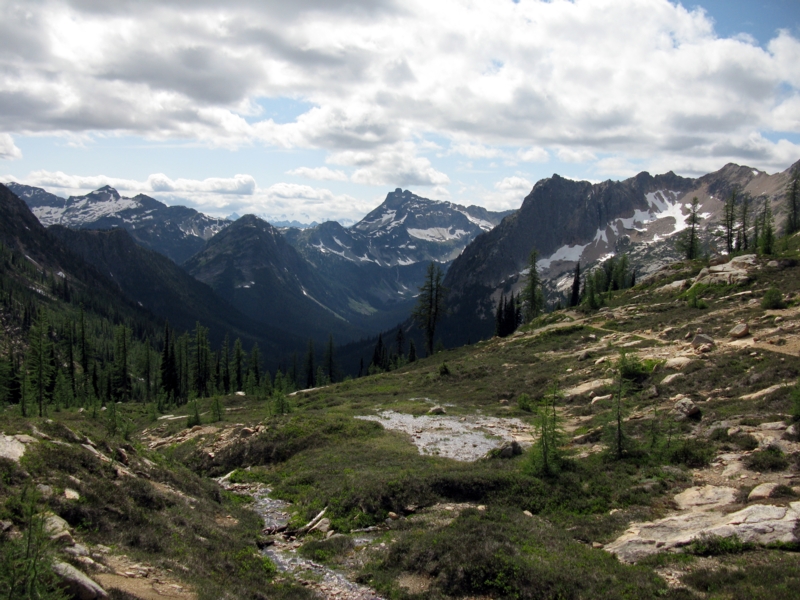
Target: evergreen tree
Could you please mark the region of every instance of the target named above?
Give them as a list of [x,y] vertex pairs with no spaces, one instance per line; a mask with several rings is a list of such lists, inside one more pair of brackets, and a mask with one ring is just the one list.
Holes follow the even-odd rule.
[[569,306],[572,307],[576,307],[580,302],[580,262],[576,263]]
[[543,295],[541,289],[541,281],[539,276],[537,263],[538,259],[538,251],[534,247],[530,253],[528,263],[528,276],[526,285],[522,292],[522,301],[526,308],[525,322],[529,322],[538,317],[542,310],[543,306]]
[[408,362],[411,363],[415,362],[417,357],[416,354],[416,347],[415,343],[413,339],[411,339],[409,343],[409,351]]
[[401,325],[398,325],[398,329],[396,335],[397,353],[399,357],[405,357],[405,335]]
[[765,198],[763,211],[761,217],[761,230],[759,242],[759,250],[762,255],[771,255],[775,249],[775,238],[774,223],[771,208],[771,203],[769,198]]
[[[323,358],[323,366],[325,375],[328,383],[334,383],[337,379],[337,371],[338,369],[335,360],[335,348],[333,335],[329,333],[329,336],[325,352]],[[402,336],[402,329],[398,328],[398,336]],[[398,341],[398,345],[402,346],[402,341]]]
[[240,339],[238,337],[234,343],[233,355],[232,376],[233,391],[241,391],[243,387],[243,383],[244,353]]
[[256,386],[260,386],[261,380],[261,359],[258,344],[254,343],[251,352],[249,363],[249,371],[253,374]]
[[306,377],[305,382],[305,388],[307,389],[315,387],[315,355],[313,339],[309,339],[305,362],[305,373]]
[[[722,220],[724,237],[728,255],[734,251],[734,245],[736,222],[736,217],[737,213],[736,206],[738,194],[738,190],[734,188],[725,203],[723,209],[723,216]],[[695,256],[688,256],[689,249],[687,248],[686,252],[689,259],[695,258]],[[693,198],[693,206],[696,198]]]
[[423,331],[425,338],[427,351],[429,356],[433,354],[436,327],[443,316],[445,311],[445,300],[447,291],[442,284],[443,278],[443,273],[440,266],[436,262],[431,262],[428,267],[423,285],[419,289],[418,301],[412,313],[412,317]]
[[130,400],[131,392],[131,383],[128,368],[128,334],[126,326],[122,325],[115,328],[114,335],[115,339],[113,371],[111,377],[112,392],[111,396],[113,400],[126,402]]
[[516,329],[518,325],[517,322],[517,313],[516,308],[517,300],[512,292],[510,298],[506,304],[503,317],[503,328],[505,336],[511,335]]
[[47,390],[52,374],[52,365],[50,361],[50,352],[51,342],[49,338],[49,327],[46,314],[43,310],[38,319],[34,322],[29,335],[29,348],[27,364],[31,380],[31,393],[38,407],[39,418],[43,417],[45,404],[50,400]]
[[224,340],[220,358],[220,363],[221,389],[224,394],[229,394],[231,391],[231,375],[230,371],[231,367],[230,363],[229,344],[229,335],[226,333]]
[[787,215],[785,235],[791,235],[800,230],[800,167],[795,167],[792,171],[786,189]]
[[739,214],[737,244],[737,250],[747,251],[749,247],[748,231],[750,226],[750,210],[751,198],[749,194],[743,194],[741,198],[741,204]]
[[[690,260],[697,259],[700,253],[700,248],[698,232],[698,225],[701,219],[699,215],[699,201],[697,197],[693,197],[690,207],[690,212],[687,222],[689,226],[682,234],[677,245],[679,251],[683,253],[684,257]],[[726,231],[726,244],[731,243],[728,252],[733,252],[733,235],[735,223],[735,212],[728,214],[728,204],[726,204],[724,219]],[[731,207],[735,207],[735,190],[729,202]]]
[[498,337],[504,337],[505,331],[505,308],[506,302],[505,295],[501,293],[500,299],[497,306],[495,317],[495,335]]
[[[171,338],[171,334],[168,322],[165,325],[164,338],[160,369],[161,384],[165,395],[168,399],[174,400],[177,396],[177,392],[175,384],[176,380],[173,346]],[[96,367],[93,375],[96,382]],[[97,389],[95,384],[95,394]]]
[[373,354],[370,366],[372,368],[380,370],[385,370],[385,366],[387,353],[382,340],[382,334],[379,334]]

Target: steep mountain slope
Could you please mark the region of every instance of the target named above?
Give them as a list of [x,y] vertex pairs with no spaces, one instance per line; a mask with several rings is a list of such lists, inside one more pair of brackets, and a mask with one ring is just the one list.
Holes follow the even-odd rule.
[[126,296],[160,317],[167,319],[176,331],[191,331],[197,322],[209,329],[211,343],[218,346],[227,332],[232,339],[241,338],[246,349],[257,341],[269,365],[273,366],[293,349],[302,349],[305,340],[248,318],[216,294],[210,287],[194,278],[161,254],[137,245],[125,230],[107,230],[103,231],[73,230],[56,224],[48,230],[67,247],[113,279]]
[[365,334],[364,330],[350,323],[341,311],[342,298],[328,286],[315,270],[286,240],[278,230],[265,221],[252,215],[246,215],[212,238],[204,248],[183,265],[191,275],[210,286],[221,296],[249,317],[304,337],[326,338],[331,332],[339,339],[350,339]]
[[40,222],[46,226],[58,224],[73,228],[98,229],[122,228],[127,230],[139,244],[157,251],[178,263],[185,261],[202,247],[207,240],[230,223],[226,220],[210,217],[190,208],[179,206],[168,206],[152,198],[141,194],[131,198],[122,197],[114,188],[106,186],[84,196],[72,196],[65,200],[42,189],[9,182],[8,187],[27,203]]
[[[736,188],[755,197],[775,197],[780,201],[791,169],[771,176],[755,169],[731,164],[718,171],[696,179],[680,177],[672,173],[654,176],[645,172],[621,182],[608,181],[597,184],[566,179],[557,175],[537,182],[517,213],[505,219],[497,228],[476,238],[452,264],[444,282],[450,290],[451,317],[443,329],[448,344],[465,343],[467,330],[482,336],[491,335],[493,324],[491,317],[501,289],[506,291],[517,290],[522,286],[529,253],[534,246],[539,252],[538,266],[544,278],[553,281],[554,290],[564,291],[571,282],[570,275],[577,261],[584,267],[622,251],[631,253],[633,263],[640,275],[649,273],[676,259],[673,235],[686,227],[687,203],[696,195],[700,201],[704,232],[708,235],[716,229],[724,199]],[[706,235],[711,251],[718,251],[713,236]]]
[[[44,228],[23,201],[16,196],[9,188],[0,184],[0,242],[11,250],[21,253],[36,268],[55,276],[72,289],[72,293],[81,295],[88,309],[93,307],[105,316],[116,314],[134,315],[137,319],[152,320],[154,316],[124,296],[118,285],[110,280],[97,269],[72,252]],[[28,286],[39,292],[43,299],[49,298],[42,282],[32,283]]]

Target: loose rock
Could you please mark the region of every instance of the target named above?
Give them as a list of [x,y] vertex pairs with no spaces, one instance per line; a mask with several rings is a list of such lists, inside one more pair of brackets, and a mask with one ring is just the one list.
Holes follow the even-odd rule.
[[55,562],[52,567],[54,573],[60,578],[65,589],[76,598],[80,600],[91,600],[108,598],[108,595],[103,588],[85,574],[68,563],[60,562]]
[[763,500],[771,497],[772,494],[779,485],[778,483],[764,483],[757,486],[752,490],[748,496],[748,501]]
[[739,323],[730,330],[728,335],[732,338],[737,339],[745,337],[749,334],[749,325],[746,323]]
[[687,417],[692,417],[700,414],[700,409],[696,406],[694,402],[688,398],[684,397],[675,402],[674,409],[681,414]]
[[672,373],[674,374],[667,375],[661,382],[662,385],[668,385],[672,384],[676,380],[685,377],[685,373]]
[[709,335],[700,333],[693,337],[691,344],[693,348],[699,348],[707,344],[714,345],[715,343],[713,339]]

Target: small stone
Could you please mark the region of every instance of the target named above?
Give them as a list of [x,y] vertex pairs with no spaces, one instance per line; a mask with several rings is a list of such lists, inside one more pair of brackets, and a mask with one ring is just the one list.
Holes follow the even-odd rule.
[[129,464],[129,460],[128,456],[126,452],[123,448],[119,447],[116,450],[116,454],[117,458],[122,464],[127,465]]
[[586,360],[590,357],[590,353],[586,350],[585,350],[578,354],[578,361],[582,361]]
[[526,510],[524,510],[523,513],[524,515],[529,517],[533,517],[533,515],[530,511]]
[[604,548],[604,545],[602,543],[596,542],[592,542],[592,548],[595,549],[600,549]]
[[54,562],[52,566],[52,570],[62,581],[64,585],[72,596],[81,600],[107,599],[108,595],[104,589],[86,575],[68,563],[60,562]]
[[399,516],[397,513],[393,512],[390,511],[387,515],[390,519],[395,520],[396,520],[400,517]]
[[484,505],[479,505],[475,508],[479,511],[486,511],[486,508],[488,508]]
[[53,489],[51,486],[43,484],[37,484],[36,488],[42,496],[44,498],[50,498],[53,494]]
[[709,336],[702,333],[697,333],[692,340],[691,345],[695,348],[699,348],[709,343],[712,347],[715,343],[714,340]]
[[509,400],[504,398],[499,400],[499,404],[505,406],[509,405]]
[[674,374],[667,375],[661,382],[662,385],[668,385],[672,384],[675,380],[686,377],[684,373],[672,373]]
[[64,491],[64,495],[67,500],[79,500],[80,498],[80,494],[76,491],[72,489],[68,488],[67,487]]
[[685,367],[693,362],[693,359],[688,357],[678,356],[680,357],[676,357],[668,359],[665,364],[665,368],[670,369],[679,370],[683,370]]
[[693,401],[688,398],[684,397],[675,402],[674,409],[681,414],[687,417],[691,417],[699,414],[700,410]]
[[777,268],[780,266],[778,262],[779,261],[773,260],[769,261],[768,261],[766,266],[770,268]]
[[654,398],[658,397],[659,393],[657,388],[654,384],[644,392],[644,396],[647,398]]
[[613,398],[613,394],[606,394],[608,395],[598,396],[592,398],[591,403],[593,405],[599,402],[601,402],[612,399]]
[[736,339],[742,338],[749,335],[749,326],[746,322],[742,322],[733,327],[728,333],[729,337]]
[[438,415],[445,414],[446,412],[445,408],[439,405],[434,406],[428,410],[428,414]]

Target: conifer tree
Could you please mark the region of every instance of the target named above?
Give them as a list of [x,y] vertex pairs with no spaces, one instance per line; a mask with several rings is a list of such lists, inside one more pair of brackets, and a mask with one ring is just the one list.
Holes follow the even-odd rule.
[[[736,206],[738,194],[738,190],[734,188],[725,203],[723,209],[723,217],[722,221],[727,254],[734,252],[734,245],[736,221],[736,217],[737,213]],[[687,258],[692,259],[696,257],[687,255]],[[696,198],[693,198],[693,206]],[[686,253],[690,252],[687,248]]]
[[543,295],[541,289],[541,281],[539,276],[537,263],[538,259],[538,251],[534,247],[530,253],[528,263],[528,276],[526,285],[522,292],[522,301],[526,308],[525,322],[529,322],[538,317],[542,310],[543,306]]
[[770,199],[765,197],[763,211],[761,217],[761,230],[759,240],[759,250],[762,255],[770,255],[774,252],[775,246],[775,238],[774,223],[771,208],[771,204]]
[[503,327],[505,336],[511,335],[516,329],[518,325],[517,320],[517,312],[516,310],[517,300],[512,292],[510,297],[506,304],[503,317]]
[[308,347],[305,360],[305,388],[307,389],[315,387],[315,355],[313,339],[309,339]]
[[495,335],[498,337],[504,337],[505,317],[505,306],[506,304],[505,295],[501,293],[500,299],[497,306],[495,317]]
[[221,385],[220,383],[221,391],[225,394],[229,394],[231,390],[231,375],[230,371],[231,367],[230,363],[229,344],[229,336],[226,332],[220,357],[220,367]]
[[131,392],[131,385],[128,367],[128,333],[125,325],[115,328],[114,336],[115,334],[114,361],[112,375],[112,394],[111,396],[113,400],[126,402],[130,400]]
[[51,342],[49,338],[49,326],[46,314],[43,310],[39,317],[34,323],[29,334],[28,368],[31,380],[31,393],[38,407],[39,417],[43,417],[45,404],[50,399],[47,390],[52,374],[52,365],[50,359],[50,350]]
[[[698,225],[701,219],[699,215],[699,201],[697,197],[693,197],[690,207],[690,212],[687,222],[689,226],[683,233],[677,244],[679,250],[683,253],[685,258],[692,260],[698,258],[700,252],[700,248],[698,232]],[[735,221],[735,190],[729,202],[731,208],[734,212],[728,214],[728,205],[726,203],[724,219],[726,235],[726,244],[730,244],[728,252],[733,252],[733,247]]]
[[576,263],[572,287],[572,289],[569,306],[572,307],[578,306],[580,302],[580,262]]
[[[337,368],[335,360],[335,348],[333,335],[329,333],[329,336],[325,352],[323,358],[323,366],[325,375],[327,379],[328,383],[334,383],[337,378]],[[398,347],[402,349],[402,329],[398,327]]]
[[232,379],[233,391],[238,391],[242,390],[244,382],[243,379],[244,357],[244,353],[240,339],[238,338],[234,341],[232,375]]
[[416,352],[416,345],[413,339],[411,339],[409,343],[409,351],[408,362],[411,363],[415,362],[417,357]]
[[434,346],[434,338],[437,325],[444,315],[445,309],[445,300],[447,291],[443,284],[443,273],[440,266],[432,261],[428,267],[423,285],[419,289],[418,301],[412,313],[413,319],[423,331],[425,336],[426,348],[429,356],[433,354]]
[[786,225],[786,235],[791,235],[800,230],[800,167],[795,167],[790,176],[786,189],[787,216]]
[[[162,352],[160,370],[161,384],[167,398],[174,400],[176,396],[175,383],[175,373],[174,356],[171,351],[172,347],[171,333],[168,322],[165,324],[164,339],[164,344]],[[96,369],[95,371],[95,379],[96,377]]]
[[261,380],[261,360],[260,353],[257,342],[252,346],[249,362],[249,371],[253,374],[256,386],[260,386]]
[[741,203],[739,214],[737,242],[737,250],[745,251],[749,249],[749,243],[748,232],[750,225],[750,210],[751,198],[749,194],[742,194]]

